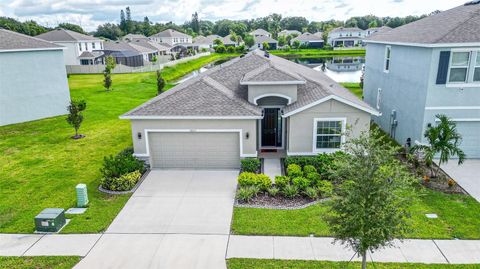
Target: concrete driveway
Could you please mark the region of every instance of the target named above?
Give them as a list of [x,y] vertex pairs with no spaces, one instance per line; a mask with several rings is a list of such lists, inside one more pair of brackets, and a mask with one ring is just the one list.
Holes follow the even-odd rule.
[[75,268],[217,268],[226,269],[225,256],[233,209],[234,198],[236,186],[237,170],[222,171],[211,171],[195,170],[191,171],[175,170],[154,170],[149,174],[90,252]]
[[441,168],[451,177],[463,188],[473,197],[480,202],[480,159],[469,159],[465,161],[462,165],[458,165],[456,160],[452,159],[446,164],[442,164]]

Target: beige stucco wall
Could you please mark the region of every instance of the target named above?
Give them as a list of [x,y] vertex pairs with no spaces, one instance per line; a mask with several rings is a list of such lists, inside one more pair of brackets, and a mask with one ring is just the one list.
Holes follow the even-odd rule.
[[287,96],[291,98],[291,103],[295,102],[297,99],[297,85],[249,85],[248,88],[248,101],[251,103],[255,104],[254,99],[255,101],[255,98],[262,95],[271,94],[279,94]]
[[289,117],[287,126],[288,132],[288,146],[287,150],[289,154],[296,155],[294,154],[305,155],[299,153],[309,153],[313,154],[313,138],[314,118],[346,118],[346,122],[347,126],[352,127],[348,131],[350,137],[357,137],[364,131],[368,131],[370,124],[370,114],[356,108],[344,104],[334,100],[330,100],[308,109],[293,115]]
[[[240,120],[231,119],[225,120],[181,120],[177,119],[173,120],[165,120],[131,120],[132,138],[135,154],[142,155],[146,154],[146,140],[145,129],[170,129],[168,130],[177,129],[187,129],[191,130],[200,129],[241,129],[242,133],[243,155],[252,155],[256,154],[257,143],[256,120],[254,119]],[[138,140],[138,132],[142,132],[142,138]],[[249,139],[246,138],[247,131],[249,134]]]

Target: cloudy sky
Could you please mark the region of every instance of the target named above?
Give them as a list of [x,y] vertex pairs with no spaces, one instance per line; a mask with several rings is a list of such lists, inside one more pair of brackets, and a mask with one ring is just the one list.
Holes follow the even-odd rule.
[[435,10],[445,10],[462,4],[468,0],[0,0],[0,16],[9,16],[23,21],[32,19],[44,25],[54,27],[60,22],[70,22],[80,25],[89,31],[96,29],[97,25],[106,22],[118,22],[120,9],[130,5],[133,18],[140,21],[145,15],[155,22],[165,22],[172,21],[178,23],[182,23],[190,19],[192,12],[197,11],[201,19],[216,20],[225,18],[232,19],[240,19],[260,17],[279,12],[283,16],[303,16],[310,20],[321,21],[331,19],[343,20],[352,16],[359,16],[371,14],[379,16],[400,16],[425,14]]

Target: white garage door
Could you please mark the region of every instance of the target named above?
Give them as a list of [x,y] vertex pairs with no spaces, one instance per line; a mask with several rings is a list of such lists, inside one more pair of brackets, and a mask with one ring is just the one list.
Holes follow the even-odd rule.
[[480,122],[456,122],[457,130],[462,136],[462,142],[460,146],[467,156],[467,158],[480,158]]
[[240,165],[240,159],[239,132],[183,132],[173,133],[169,132],[161,133],[154,132],[149,134],[150,159],[152,168],[182,168],[205,169],[238,169]]

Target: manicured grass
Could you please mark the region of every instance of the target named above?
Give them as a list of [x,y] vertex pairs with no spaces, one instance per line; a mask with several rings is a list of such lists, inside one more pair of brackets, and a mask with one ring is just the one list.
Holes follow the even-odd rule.
[[[73,130],[65,121],[65,116],[61,116],[25,123],[0,127],[0,150],[2,156],[0,160],[0,233],[30,233],[34,231],[33,217],[46,207],[56,207],[67,208],[75,206],[75,186],[79,183],[87,183],[90,201],[89,208],[85,214],[66,216],[73,219],[61,232],[68,233],[93,233],[105,230],[131,195],[110,196],[97,191],[100,175],[99,169],[104,156],[114,154],[131,145],[131,134],[129,121],[118,119],[118,116],[139,105],[156,95],[155,73],[113,74],[113,90],[107,93],[102,86],[103,75],[72,75],[69,79],[71,97],[77,99],[85,99],[87,103],[84,122],[80,130],[86,137],[79,140],[72,140]],[[176,79],[210,62],[231,56],[227,54],[221,55],[214,54],[167,68],[163,71],[163,76],[167,81]]]
[[338,50],[311,49],[300,49],[296,50],[291,48],[289,51],[279,50],[274,50],[268,51],[272,54],[284,57],[291,57],[295,58],[300,57],[304,58],[313,57],[321,57],[344,56],[365,56],[365,49]]
[[[480,239],[480,204],[470,196],[464,195],[451,195],[433,191],[419,186],[420,194],[414,202],[411,208],[411,230],[407,236],[408,238],[437,239],[451,239],[455,238],[466,239]],[[273,235],[296,236],[308,236],[312,234],[316,236],[332,236],[324,217],[329,209],[329,202],[324,202],[304,209],[294,210],[279,210],[248,208],[234,208],[234,213],[232,225],[232,232],[236,234],[249,235]],[[435,213],[439,216],[436,220],[426,218],[426,213]]]
[[358,98],[363,99],[363,90],[360,86],[360,83],[343,82],[339,83],[344,87],[351,91],[354,95],[355,94]]
[[70,269],[76,264],[80,261],[80,257],[74,256],[40,256],[36,257],[0,257],[0,269]]
[[[242,269],[246,268],[253,269],[317,269],[354,269],[361,268],[361,264],[358,262],[338,262],[322,261],[276,260],[252,259],[243,259],[236,258],[227,260],[227,267],[230,269]],[[404,263],[369,263],[366,268],[385,269],[439,269],[443,268],[450,269],[476,269],[480,268],[479,264],[434,264]]]

